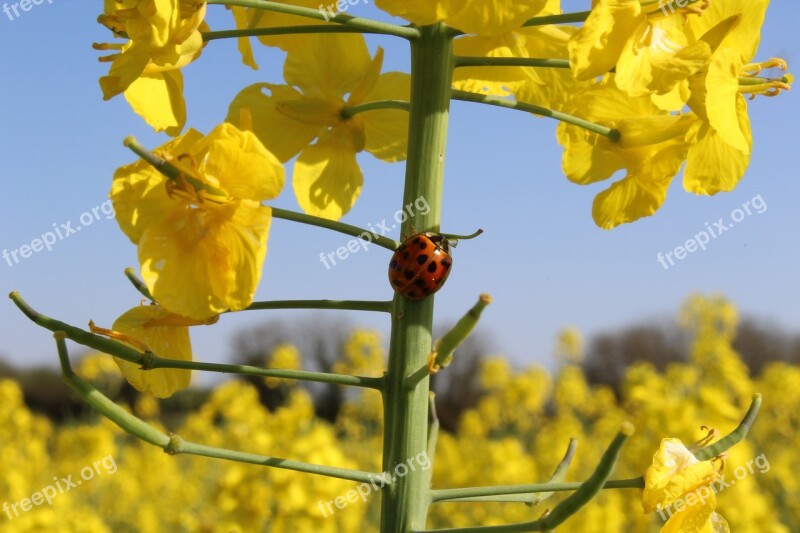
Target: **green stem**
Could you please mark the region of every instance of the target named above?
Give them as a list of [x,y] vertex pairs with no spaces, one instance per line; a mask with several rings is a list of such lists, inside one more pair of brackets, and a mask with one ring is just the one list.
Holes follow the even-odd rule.
[[697,459],[703,461],[716,457],[744,439],[747,435],[759,412],[762,401],[762,394],[755,394],[745,415],[738,426],[730,433],[716,442],[693,453]]
[[347,119],[352,117],[360,113],[376,110],[393,109],[409,111],[410,107],[409,102],[401,100],[380,100],[350,107],[345,107],[341,112],[342,118]]
[[346,300],[278,300],[274,301],[260,301],[254,302],[244,310],[299,309],[347,310],[391,313],[392,309],[392,301],[368,301]]
[[306,34],[329,34],[334,33],[338,34],[345,33],[370,34],[385,34],[385,32],[374,30],[369,30],[346,26],[336,25],[300,25],[296,26],[269,28],[259,28],[230,30],[210,31],[202,33],[203,40],[207,42],[215,40],[248,37],[289,35]]
[[570,69],[570,62],[566,59],[538,58],[510,57],[461,56],[456,56],[455,68],[472,67],[540,67]]
[[591,13],[591,11],[581,11],[583,12],[578,12],[544,16],[531,18],[523,24],[523,27],[527,27],[558,24],[568,24],[572,23],[585,22],[588,17]]
[[[403,206],[423,196],[432,208],[424,215],[418,214],[413,221],[415,231],[438,231],[440,226],[443,178],[453,64],[452,33],[443,23],[420,28],[420,39],[412,43],[411,75],[412,79],[408,153]],[[426,366],[431,347],[431,339],[434,297],[413,301],[395,294],[386,389],[384,394],[385,426],[383,457],[383,470],[387,471],[427,450],[429,377],[425,376],[412,388],[406,387],[406,377]],[[381,533],[407,533],[410,529],[424,529],[429,501],[429,478],[425,471],[417,468],[382,492]],[[411,222],[405,221],[401,235],[411,235]]]
[[395,36],[411,40],[417,39],[420,33],[418,29],[408,26],[401,26],[393,24],[375,21],[369,19],[354,17],[344,14],[338,14],[332,17],[320,9],[309,8],[271,1],[263,0],[208,0],[208,5],[223,5],[253,8],[293,15],[323,21],[330,22],[361,30],[367,30],[372,32]]
[[146,298],[152,301],[155,301],[145,284],[141,279],[136,276],[135,270],[131,267],[127,267],[124,271],[125,275],[137,291],[138,291]]
[[176,368],[223,373],[235,373],[263,377],[272,377],[359,387],[380,390],[384,388],[384,378],[367,377],[332,374],[299,370],[269,369],[245,365],[224,364],[177,360],[161,357],[149,352],[143,354],[123,343],[94,334],[41,314],[29,306],[16,291],[11,293],[10,297],[21,311],[37,325],[54,332],[62,332],[68,338],[80,344],[139,365],[144,369],[165,368]]
[[396,250],[399,245],[397,241],[362,228],[348,224],[302,213],[272,207],[272,216],[279,219],[288,220],[305,224],[324,228],[358,238],[377,245],[392,251]]
[[498,97],[456,90],[452,90],[452,99],[479,103],[523,111],[555,119],[570,124],[574,125],[604,136],[615,142],[620,141],[620,133],[618,130],[599,125],[594,123],[562,112],[522,102],[518,102]]
[[55,332],[58,351],[63,377],[66,383],[99,412],[131,435],[163,449],[171,455],[180,453],[224,459],[238,462],[284,469],[365,483],[369,483],[377,475],[369,472],[315,464],[224,449],[185,441],[175,434],[167,435],[151,425],[126,411],[72,371],[65,341],[66,332]]
[[[440,502],[452,500],[461,500],[465,498],[519,494],[574,491],[580,487],[581,482],[557,482],[555,483],[543,483],[497,486],[456,488],[452,489],[440,489],[431,491],[431,502]],[[610,480],[604,483],[603,489],[611,489],[644,488],[644,481],[642,477],[628,479]]]

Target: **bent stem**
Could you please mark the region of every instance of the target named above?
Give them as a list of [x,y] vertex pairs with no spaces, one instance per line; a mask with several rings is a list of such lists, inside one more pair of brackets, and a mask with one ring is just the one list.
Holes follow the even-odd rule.
[[16,291],[9,295],[20,310],[35,323],[44,328],[54,332],[60,332],[74,342],[133,363],[140,365],[143,370],[158,368],[175,368],[222,373],[235,373],[263,377],[272,377],[375,389],[382,390],[385,386],[383,377],[378,378],[324,373],[299,370],[269,369],[245,365],[224,364],[177,360],[159,356],[150,352],[143,353],[123,343],[94,334],[41,314],[29,306]]
[[186,441],[173,434],[168,435],[128,412],[72,371],[65,341],[67,334],[58,330],[54,335],[56,342],[64,381],[87,403],[126,432],[144,441],[159,447],[171,455],[180,453],[224,459],[233,461],[320,475],[364,483],[369,483],[377,474],[363,471],[315,464],[305,462],[224,449]]

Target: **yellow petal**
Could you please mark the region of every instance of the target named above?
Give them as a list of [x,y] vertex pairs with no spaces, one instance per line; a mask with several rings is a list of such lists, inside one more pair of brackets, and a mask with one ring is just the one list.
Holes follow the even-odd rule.
[[185,124],[186,118],[186,110],[183,95],[183,79],[181,71],[177,69],[143,75],[135,80],[125,91],[125,97],[135,112],[143,118],[156,132],[165,131],[169,135],[174,136],[179,135]]
[[[365,149],[381,160],[392,162],[405,160],[407,152],[409,113],[404,110],[385,109],[366,112],[359,115],[364,127],[365,143]],[[371,102],[381,100],[395,100],[410,101],[410,77],[407,73],[391,72],[381,75],[369,94],[365,97],[365,102]]]
[[637,27],[646,20],[638,0],[597,0],[583,27],[569,41],[569,52],[572,69],[577,78],[583,80],[591,79],[609,72],[615,65],[628,39],[637,32]]
[[769,0],[727,0],[719,2],[713,0],[700,16],[692,16],[688,17],[689,26],[697,39],[718,24],[731,16],[739,15],[741,19],[740,23],[728,34],[723,43],[724,46],[729,46],[737,50],[742,61],[748,62],[755,56],[759,43],[766,10],[769,4]]
[[[693,135],[694,141],[689,151],[683,182],[685,190],[697,194],[712,195],[722,191],[726,192],[734,189],[743,176],[749,164],[750,155],[735,148],[723,140],[719,133],[704,123],[697,123]],[[740,94],[737,102],[738,114],[740,126],[744,132],[749,146],[752,146],[752,135],[746,109],[747,103]]]
[[[716,497],[711,489],[707,489],[702,492],[703,498],[701,501],[699,492],[691,492],[685,495],[681,501],[685,503],[677,511],[676,509],[662,528],[660,533],[704,533],[711,525],[710,520],[716,505]],[[692,500],[693,504],[688,506],[689,494],[695,495]]]
[[608,231],[619,225],[635,221],[646,216],[650,216],[658,210],[666,198],[666,192],[670,182],[670,178],[648,181],[641,181],[632,176],[628,176],[615,183],[607,190],[597,195],[593,203],[592,215],[596,225]]
[[268,150],[277,156],[280,161],[285,162],[295,156],[317,136],[319,128],[291,118],[277,110],[278,103],[301,99],[303,95],[291,87],[284,85],[263,84],[250,85],[240,92],[231,103],[226,121],[241,126],[240,120],[241,114],[245,111],[249,113],[252,120],[253,132]]
[[448,25],[455,27],[465,32],[483,35],[495,35],[511,31],[520,28],[524,22],[540,13],[547,4],[547,0],[473,0],[467,2],[464,8],[447,19]]
[[[148,163],[140,159],[132,164],[121,167],[115,172],[110,194],[118,224],[122,230],[134,243],[138,243],[142,234],[147,227],[168,215],[172,210],[180,208],[181,204],[168,196],[166,190],[167,179]],[[157,151],[162,155],[174,153],[178,154],[188,152],[191,146],[203,138],[202,134],[191,128],[187,133],[161,146]]]
[[[247,28],[272,28],[305,25],[322,25],[327,23],[326,21],[275,12],[266,12],[257,8],[248,8],[248,23]],[[259,36],[258,40],[264,45],[278,47],[285,51],[291,51],[303,47],[308,37],[307,35],[278,35],[274,36]],[[336,4],[338,0],[294,0],[284,0],[280,3],[318,10],[329,17],[337,11]]]
[[701,70],[711,55],[711,51],[706,43],[700,42],[688,47],[688,38],[685,32],[682,17],[670,17],[640,24],[623,49],[618,60],[615,80],[618,87],[632,96],[641,96],[656,92],[661,94],[671,91],[676,84]]
[[567,178],[574,183],[584,185],[608,179],[616,172],[625,166],[624,160],[614,153],[596,149],[595,143],[590,141],[594,138],[583,129],[563,123],[558,125],[557,134],[558,141],[564,149],[562,160],[562,168]]
[[209,176],[217,180],[225,191],[232,197],[259,201],[276,198],[280,193],[284,185],[285,179],[284,167],[276,157],[266,149],[252,132],[240,130],[228,122],[217,126],[207,137],[208,150],[202,170]]
[[746,134],[740,126],[738,102],[742,101],[742,97],[739,93],[738,75],[742,67],[742,63],[738,53],[734,50],[729,48],[722,48],[715,53],[708,68],[708,72],[705,83],[707,94],[705,101],[707,117],[711,125],[725,142],[742,152],[749,153],[750,147]]
[[[528,80],[539,84],[544,83],[531,67],[465,67],[454,70],[453,87],[460,90],[493,95],[506,96],[517,91]],[[491,36],[461,37],[454,42],[454,52],[460,56],[492,57],[497,58],[528,57],[525,47],[525,38],[520,35],[508,33],[503,35]],[[551,57],[549,56],[533,56],[537,57]]]
[[[161,306],[137,306],[124,313],[114,322],[112,329],[144,343],[159,356],[171,359],[187,361],[192,360],[192,354],[188,328],[165,325],[153,325],[153,321],[157,321],[173,316]],[[120,368],[127,381],[135,388],[141,392],[162,398],[168,397],[178,390],[188,387],[192,371],[183,369],[163,369],[141,370],[139,365],[115,357],[114,360]]]
[[652,464],[645,473],[645,487],[643,493],[643,505],[645,513],[655,512],[659,506],[663,507],[668,506],[685,495],[703,485],[707,485],[716,479],[713,465],[708,461],[700,462],[686,447],[679,439],[673,438],[663,439],[658,450],[654,455]]
[[307,41],[304,46],[288,53],[284,68],[284,77],[287,83],[300,89],[306,97],[344,100],[344,95],[354,90],[369,71],[371,60],[364,37],[356,34],[319,34],[306,37]]
[[363,183],[363,175],[356,161],[356,154],[348,133],[338,132],[321,139],[315,144],[304,149],[295,163],[293,174],[293,186],[298,201],[303,211],[309,214],[335,220],[339,219],[352,208],[361,191]]
[[108,75],[100,78],[100,83],[104,99],[107,100],[116,95],[123,93],[144,71],[150,60],[150,55],[148,50],[144,46],[138,45],[132,45],[125,48],[121,54],[114,59]]
[[260,279],[262,265],[267,252],[267,240],[271,217],[270,209],[248,200],[239,200],[214,209],[199,209],[188,207],[172,213],[164,220],[147,228],[139,244],[139,258],[143,278],[154,298],[172,312],[198,320],[203,320],[228,310],[240,310],[250,305]]
[[376,6],[394,16],[400,17],[419,25],[427,25],[444,20],[453,15],[464,7],[464,0],[376,0]]
[[[242,58],[242,63],[258,71],[258,66],[255,60],[251,43],[249,37],[242,37],[237,40],[237,46]],[[237,29],[248,29],[248,12],[247,8],[236,6],[226,6],[232,12]]]

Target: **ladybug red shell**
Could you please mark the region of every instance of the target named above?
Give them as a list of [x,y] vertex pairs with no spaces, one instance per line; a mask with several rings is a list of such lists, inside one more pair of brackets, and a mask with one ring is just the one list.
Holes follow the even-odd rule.
[[429,232],[412,235],[399,246],[392,257],[389,268],[389,280],[394,290],[406,298],[413,300],[423,299],[439,290],[449,275],[452,264],[452,258],[450,254],[450,246],[447,240],[441,235]]

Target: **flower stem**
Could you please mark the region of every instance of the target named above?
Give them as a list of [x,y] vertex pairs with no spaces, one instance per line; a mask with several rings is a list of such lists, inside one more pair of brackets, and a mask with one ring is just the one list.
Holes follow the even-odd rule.
[[141,295],[150,300],[155,301],[145,283],[141,279],[136,276],[135,271],[132,267],[127,267],[124,271],[125,275],[137,291],[139,291]]
[[381,101],[370,102],[363,104],[342,109],[341,114],[342,118],[347,119],[360,113],[376,110],[387,109],[394,109],[406,111],[409,111],[410,107],[409,102],[398,100],[379,100]]
[[272,216],[276,218],[287,220],[324,228],[359,238],[377,245],[392,251],[396,250],[399,245],[397,241],[368,230],[344,223],[293,211],[272,207]]
[[342,310],[367,311],[391,313],[392,309],[392,301],[368,301],[346,300],[278,300],[274,301],[268,301],[254,302],[244,310],[298,309],[319,309]]
[[540,67],[570,69],[570,65],[569,60],[565,59],[541,58],[510,57],[461,56],[456,56],[455,61],[455,68],[470,67]]
[[[444,24],[420,27],[420,38],[411,44],[411,71],[412,79],[408,153],[403,206],[423,196],[432,207],[426,215],[418,214],[413,221],[415,231],[438,231],[440,224],[445,154],[453,64],[452,33]],[[395,294],[386,389],[384,394],[385,426],[383,457],[383,470],[388,471],[427,450],[429,386],[429,379],[426,375],[410,388],[406,386],[406,377],[426,367],[431,344],[434,297],[413,301]],[[412,529],[424,529],[429,501],[429,478],[427,471],[416,469],[382,491],[381,533],[406,533]],[[405,221],[400,234],[410,235],[412,221]]]
[[570,124],[574,125],[604,136],[615,142],[620,141],[620,133],[618,130],[599,125],[595,123],[558,111],[522,102],[518,102],[498,97],[456,90],[452,90],[452,99],[479,103],[527,112],[555,119]]
[[564,14],[535,17],[530,19],[523,24],[523,27],[527,27],[557,24],[566,24],[580,22],[585,22],[592,11],[581,11],[583,12],[564,13]]
[[375,21],[369,19],[354,17],[344,14],[339,14],[331,16],[320,9],[316,9],[265,0],[207,0],[208,5],[212,4],[244,7],[260,9],[340,24],[349,27],[403,38],[413,40],[419,37],[419,30],[413,27]]
[[89,404],[104,416],[135,437],[161,448],[171,455],[182,453],[224,459],[243,463],[254,464],[320,475],[364,483],[369,483],[377,475],[369,472],[321,465],[224,449],[185,441],[176,435],[168,435],[128,412],[73,372],[69,360],[65,340],[67,336],[63,331],[54,332],[64,380],[72,388]]
[[370,34],[384,34],[387,32],[339,25],[300,25],[296,26],[269,28],[259,28],[228,30],[210,31],[201,33],[205,42],[216,40],[234,38],[266,36],[293,35],[302,34],[330,34],[334,33],[338,34],[345,33]]
[[755,394],[752,399],[751,404],[748,410],[738,426],[730,433],[716,442],[693,453],[697,459],[702,461],[711,459],[721,454],[745,438],[756,418],[762,402],[762,394]]
[[[479,487],[470,487],[450,489],[431,490],[431,501],[435,503],[440,502],[487,496],[538,493],[574,491],[580,487],[581,482],[552,482],[543,483]],[[608,489],[643,488],[645,483],[642,477],[617,480],[610,480],[604,483],[603,488]]]

